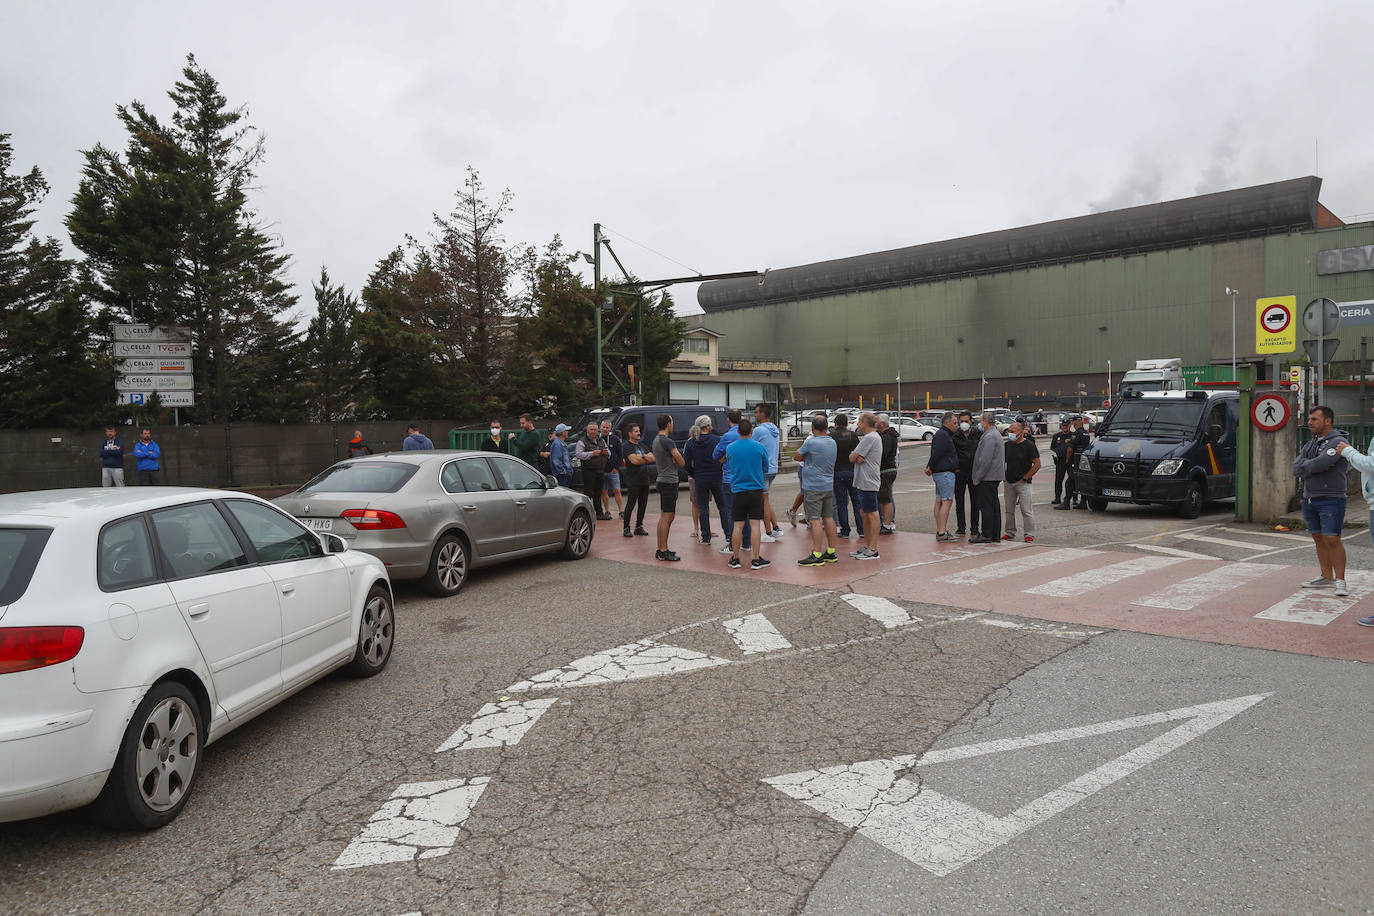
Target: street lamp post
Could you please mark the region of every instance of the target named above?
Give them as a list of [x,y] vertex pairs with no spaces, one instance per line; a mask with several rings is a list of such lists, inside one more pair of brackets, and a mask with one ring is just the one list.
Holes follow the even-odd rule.
[[1237,362],[1236,299],[1239,291],[1227,286],[1225,292],[1231,297],[1232,303],[1232,341],[1233,345],[1232,362],[1232,366],[1233,382],[1237,381]]
[[901,411],[900,400],[900,386],[901,378],[899,373],[896,377],[897,391],[897,413],[900,417]]

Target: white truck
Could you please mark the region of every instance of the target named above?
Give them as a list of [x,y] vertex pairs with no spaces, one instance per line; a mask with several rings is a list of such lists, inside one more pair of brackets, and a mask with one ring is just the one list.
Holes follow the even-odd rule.
[[1130,391],[1181,391],[1186,389],[1186,382],[1182,369],[1182,360],[1178,358],[1156,358],[1137,361],[1134,369],[1126,371],[1123,375],[1118,390],[1118,398],[1125,397]]

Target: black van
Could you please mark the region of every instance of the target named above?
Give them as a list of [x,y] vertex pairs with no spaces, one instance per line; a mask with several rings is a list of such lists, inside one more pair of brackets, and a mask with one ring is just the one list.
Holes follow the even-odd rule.
[[[716,405],[647,405],[600,408],[593,408],[585,412],[568,435],[569,448],[584,436],[588,425],[594,422],[600,424],[609,418],[614,432],[624,438],[624,429],[632,424],[640,425],[642,433],[642,442],[649,447],[658,433],[658,417],[666,412],[673,417],[673,437],[680,450],[690,435],[692,427],[699,415],[711,416],[713,434],[722,435],[731,427],[727,415],[728,407]],[[580,489],[580,468],[575,468],[573,486]]]
[[1076,460],[1075,477],[1078,490],[1093,511],[1105,511],[1109,502],[1174,505],[1183,518],[1197,518],[1205,502],[1235,497],[1239,398],[1237,391],[1193,391],[1133,392],[1120,399],[1097,430],[1092,446]]

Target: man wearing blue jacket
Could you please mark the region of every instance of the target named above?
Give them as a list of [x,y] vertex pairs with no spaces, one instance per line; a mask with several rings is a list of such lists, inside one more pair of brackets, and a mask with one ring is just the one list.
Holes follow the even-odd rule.
[[[727,418],[732,425],[721,437],[713,450],[712,457],[723,465],[722,482],[723,503],[722,513],[727,542],[720,552],[724,553],[734,553],[731,540],[733,529],[733,509],[732,470],[726,458],[726,451],[730,444],[739,440],[740,436],[738,425],[743,415],[739,408],[730,408],[727,413]],[[745,525],[743,531],[744,541],[741,549],[751,550],[751,526]]]
[[1341,446],[1350,444],[1342,431],[1334,429],[1334,413],[1328,406],[1318,405],[1309,414],[1308,425],[1313,437],[1300,451],[1292,466],[1293,474],[1303,480],[1302,508],[1304,520],[1314,541],[1320,568],[1320,576],[1302,584],[1306,588],[1331,588],[1338,597],[1348,595],[1345,577],[1346,554],[1341,536],[1346,506],[1346,476],[1349,462],[1341,454]]
[[142,428],[140,434],[140,440],[133,445],[133,455],[136,460],[136,469],[140,486],[157,486],[162,484],[160,461],[160,446],[152,440],[150,428]]

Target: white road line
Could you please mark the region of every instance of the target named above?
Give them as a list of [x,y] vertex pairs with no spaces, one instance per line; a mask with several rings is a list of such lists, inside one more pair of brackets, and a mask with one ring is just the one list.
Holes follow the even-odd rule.
[[723,626],[744,654],[762,653],[792,648],[792,645],[763,614],[757,613],[743,617],[728,619],[721,622]]
[[483,706],[469,723],[459,729],[436,749],[436,753],[454,750],[515,745],[538,720],[547,709],[558,701],[554,699],[508,700]]
[[857,610],[881,624],[886,628],[890,629],[916,622],[921,622],[921,618],[910,615],[904,608],[885,598],[859,594],[843,594],[841,599]]
[[[938,876],[948,875],[1235,717],[1269,695],[1261,694],[1091,725],[892,758],[787,774],[762,780],[766,784],[839,822]],[[1175,727],[1001,817],[935,791],[931,787],[899,775],[904,769],[1083,738],[1181,720]]]
[[1183,611],[1189,611],[1206,601],[1249,582],[1270,574],[1274,571],[1263,566],[1230,564],[1191,578],[1176,582],[1157,592],[1137,601],[1130,602],[1134,606],[1141,606]]
[[603,685],[616,682],[661,676],[729,664],[729,660],[647,639],[627,644],[580,658],[563,667],[543,672],[507,688],[512,692],[531,690]]
[[980,584],[1054,564],[1074,561],[1098,555],[1100,551],[1078,548],[1057,548],[1050,550],[1038,551],[1029,556],[991,564],[947,575],[933,580],[938,583],[961,584]]
[[1255,619],[1274,620],[1324,626],[1344,613],[1374,591],[1374,572],[1348,570],[1346,574],[1350,594],[1345,597],[1336,597],[1331,589],[1303,589],[1255,615]]
[[1191,559],[1206,559],[1213,560],[1217,558],[1213,555],[1194,552],[1161,545],[1149,544],[1132,544],[1137,549],[1151,551],[1163,554]]
[[461,828],[490,781],[488,776],[401,785],[373,816],[361,832],[334,862],[332,868],[336,870],[440,856],[448,853],[457,841]]
[[1224,532],[1260,536],[1288,540],[1295,540],[1311,544],[1310,537],[1300,534],[1260,531],[1255,531],[1224,527],[1217,529]]
[[1121,562],[1060,578],[1022,591],[1026,593],[1060,597],[1074,597],[1135,576],[1153,572],[1181,562],[1183,558],[1167,557],[1144,557]]
[[[1239,562],[1253,562],[1279,553],[1314,548],[1309,534],[1307,543],[1273,549],[1244,559]],[[1342,540],[1348,540],[1352,538],[1369,536],[1369,531],[1361,529],[1342,536]]]
[[1257,551],[1264,551],[1270,549],[1267,545],[1214,537],[1206,535],[1191,533],[1176,535],[1181,539]]
[[1018,622],[997,618],[982,617],[978,622],[982,624],[999,628],[1035,632],[1059,638],[1079,639],[1099,635],[1104,631],[1089,631],[1067,630],[1057,624],[1042,624]]

